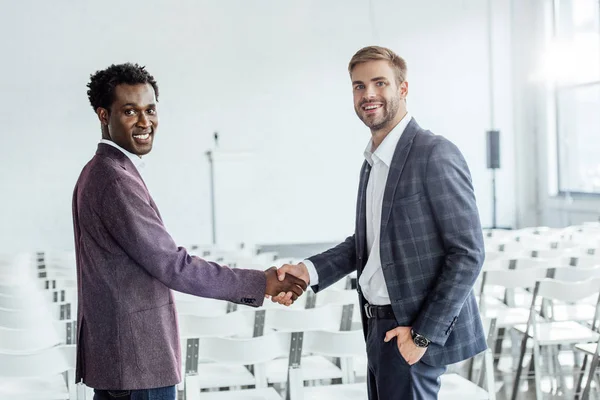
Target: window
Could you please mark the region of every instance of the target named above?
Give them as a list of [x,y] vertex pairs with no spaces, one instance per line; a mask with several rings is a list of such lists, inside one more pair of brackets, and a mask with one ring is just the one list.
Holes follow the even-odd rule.
[[554,82],[555,112],[557,140],[556,144],[557,188],[559,193],[600,194],[600,10],[598,0],[554,0],[554,34],[546,62],[546,66]]

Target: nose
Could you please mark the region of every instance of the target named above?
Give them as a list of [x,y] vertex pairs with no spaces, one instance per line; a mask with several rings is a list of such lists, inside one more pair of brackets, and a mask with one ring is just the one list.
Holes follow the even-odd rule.
[[376,97],[376,91],[373,85],[368,85],[366,88],[365,93],[365,95],[364,93],[366,99],[372,99]]
[[147,128],[151,126],[151,122],[147,115],[144,113],[140,113],[140,117],[139,117],[136,125],[140,128]]

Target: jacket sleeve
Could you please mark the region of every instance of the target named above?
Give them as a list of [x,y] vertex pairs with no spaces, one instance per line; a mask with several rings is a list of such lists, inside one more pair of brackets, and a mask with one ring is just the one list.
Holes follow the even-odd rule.
[[346,240],[335,247],[317,255],[307,258],[315,265],[319,278],[319,284],[312,287],[315,292],[322,290],[334,283],[343,277],[356,270],[356,256],[355,235],[351,235]]
[[445,260],[436,283],[429,295],[414,324],[412,329],[437,344],[444,345],[479,274],[484,260],[484,248],[482,231],[469,169],[462,155],[456,146],[447,140],[441,137],[431,150],[426,166],[424,186],[437,228],[445,249]]
[[262,306],[266,288],[266,279],[263,271],[239,269],[233,269],[189,255],[183,247],[178,247],[165,228],[159,215],[150,204],[150,198],[145,188],[136,181],[130,181],[125,178],[119,178],[107,185],[102,195],[99,213],[107,231],[127,255],[151,275],[170,288],[184,293],[254,306]]

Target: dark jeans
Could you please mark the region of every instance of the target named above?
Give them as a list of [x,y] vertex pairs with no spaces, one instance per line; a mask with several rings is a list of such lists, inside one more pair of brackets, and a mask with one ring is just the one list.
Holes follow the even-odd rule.
[[440,376],[446,371],[446,367],[433,367],[420,361],[411,366],[405,361],[398,348],[396,338],[386,343],[384,339],[386,332],[398,326],[395,319],[383,319],[369,318],[368,323],[367,348],[368,362],[368,370],[367,377],[369,400],[437,400],[440,388]]
[[152,389],[136,390],[94,390],[94,400],[176,400],[177,398],[176,386],[167,386],[169,387],[156,388]]

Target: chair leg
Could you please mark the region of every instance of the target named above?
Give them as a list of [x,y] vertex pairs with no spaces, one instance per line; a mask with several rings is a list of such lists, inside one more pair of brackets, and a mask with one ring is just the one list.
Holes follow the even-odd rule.
[[493,353],[494,355],[498,354],[498,358],[494,360],[494,366],[497,367],[500,359],[500,356],[502,352],[502,345],[504,337],[505,334],[506,336],[507,329],[505,328],[498,328],[497,338],[495,342],[495,347]]
[[494,376],[493,353],[489,349],[484,353],[484,357],[482,367],[485,371],[486,381],[486,389],[488,393],[488,400],[496,400],[496,388]]
[[199,382],[198,375],[188,375],[184,377],[185,383],[184,394],[185,400],[198,400],[200,397],[200,387]]
[[529,336],[525,333],[522,340],[521,345],[521,349],[517,366],[517,370],[515,375],[515,379],[513,385],[513,389],[512,393],[511,400],[516,400],[518,395],[520,379],[522,372],[523,366],[523,362],[525,355],[528,337]]
[[79,394],[78,385],[74,383],[76,379],[75,378],[75,370],[68,370],[66,373],[66,382],[69,394],[69,399],[73,400],[77,400],[79,396]]
[[468,365],[467,370],[468,370],[467,377],[468,380],[474,382],[473,374],[474,372],[474,356],[467,361]]
[[588,359],[588,355],[585,355],[584,359],[583,360],[582,365],[577,378],[577,384],[575,387],[575,394],[574,398],[575,400],[579,400],[581,395],[582,385],[587,365]]
[[582,400],[589,400],[590,398],[590,393],[591,389],[592,381],[594,378],[599,362],[599,357],[595,356],[592,361],[587,381],[586,386],[583,393]]
[[303,400],[303,379],[301,369],[293,366],[288,369],[288,381],[286,393],[286,400]]
[[556,375],[556,368],[554,346],[547,346],[544,352],[542,348],[540,351],[544,361],[544,364],[548,366],[548,376],[551,377],[551,392],[558,391],[558,387],[560,386],[557,382],[559,381],[554,378]]
[[541,354],[540,347],[534,340],[533,352],[534,356],[535,376],[535,382],[536,400],[542,400],[543,393],[541,387],[542,377],[540,359]]
[[565,375],[561,366],[559,358],[560,350],[560,345],[555,345],[557,346],[553,346],[553,358],[555,369],[558,373],[559,378],[558,385],[559,390],[566,391],[567,385]]

